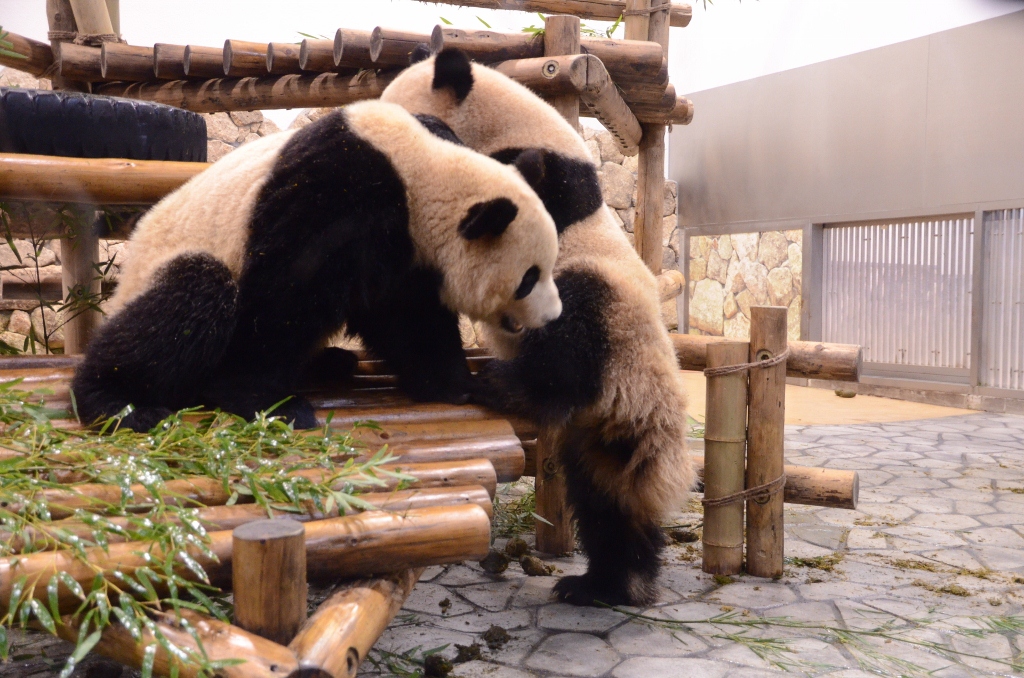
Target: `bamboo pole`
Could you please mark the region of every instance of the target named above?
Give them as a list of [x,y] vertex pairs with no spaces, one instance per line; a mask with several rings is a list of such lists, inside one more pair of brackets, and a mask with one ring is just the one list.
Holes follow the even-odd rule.
[[432,36],[418,33],[384,28],[378,26],[372,30],[370,41],[370,56],[375,65],[408,66],[412,52],[419,44],[429,44]]
[[258,520],[233,529],[232,580],[235,625],[277,643],[286,644],[293,638],[306,617],[307,600],[305,530],[301,523],[291,520]]
[[[490,9],[500,9],[558,14],[571,14],[583,19],[592,19],[606,21],[615,21],[627,10],[627,3],[622,0],[420,0],[424,2],[439,2],[452,5]],[[687,4],[672,4],[671,9],[671,27],[686,27],[692,18],[692,7]]]
[[[575,55],[580,53],[580,19],[573,16],[557,15],[559,16],[548,16],[545,21],[545,29],[543,38],[544,56],[548,57],[568,55]],[[549,102],[570,124],[574,129],[579,130],[579,96],[575,94],[570,94],[550,98]]]
[[[477,504],[491,517],[493,512],[492,495],[481,485],[439,486],[421,486],[415,482],[416,489],[377,492],[361,494],[358,498],[378,510],[398,513],[419,508]],[[44,530],[22,529],[16,533],[0,532],[0,540],[11,553],[20,553],[26,550],[40,550],[57,543],[58,539],[73,535],[89,544],[94,540],[94,527],[80,521],[70,518],[49,523]],[[254,503],[212,506],[198,509],[196,515],[208,531],[231,530],[254,521],[267,519],[267,509]],[[360,507],[352,507],[348,512],[338,506],[325,513],[310,506],[301,514],[279,509],[274,516],[303,523],[362,512]],[[109,524],[125,528],[130,525],[130,518],[113,516],[105,518]],[[117,534],[106,537],[110,543],[121,543],[127,540]]]
[[223,75],[230,77],[262,76],[268,73],[267,64],[268,44],[227,39],[222,50],[223,58]]
[[101,289],[102,278],[99,272],[99,239],[92,223],[95,219],[94,210],[77,209],[79,227],[75,233],[60,239],[63,297],[69,305],[65,312],[64,328],[64,354],[80,354],[84,352],[93,331],[99,323],[101,314],[97,306]]
[[355,678],[359,665],[366,657],[370,649],[403,605],[422,573],[421,567],[400,571],[384,577],[353,582],[342,587],[323,603],[290,643],[289,648],[297,656],[300,668],[288,675],[288,678]]
[[101,46],[100,61],[101,77],[106,80],[149,80],[155,77],[153,68],[154,58],[154,48],[135,46],[113,42],[106,42]]
[[536,529],[536,549],[544,553],[553,554],[571,553],[575,547],[571,510],[567,503],[564,471],[558,459],[557,451],[562,443],[558,430],[552,427],[544,427],[539,433],[535,453],[537,469],[535,479],[536,514],[545,519],[535,521]]
[[[381,465],[383,471],[401,472],[417,478],[417,489],[432,487],[450,487],[472,484],[480,484],[487,488],[491,481],[487,466],[493,466],[491,461],[478,455],[464,460],[445,458],[423,462],[406,460],[401,463]],[[83,509],[104,513],[104,506],[119,506],[123,497],[123,489],[117,485],[83,483],[64,489],[52,488],[40,491],[33,498],[48,502],[52,518],[59,519],[73,515],[76,510]],[[164,482],[164,500],[185,506],[204,507],[224,506],[231,498],[234,492],[223,480],[199,476]],[[147,511],[153,504],[153,496],[143,485],[132,485],[132,505],[137,512]],[[326,482],[334,476],[331,472],[318,469],[307,469],[291,472],[289,476],[307,479],[311,482]],[[385,476],[376,490],[384,491],[394,489],[399,481]],[[331,488],[341,491],[348,480],[341,480]],[[238,501],[244,503],[251,500],[239,496]],[[441,447],[455,443],[440,443]],[[501,477],[495,472],[495,481]]]
[[70,0],[72,10],[79,33],[83,35],[102,36],[114,36],[115,32],[104,0]]
[[[376,511],[307,523],[305,531],[307,575],[311,580],[337,580],[345,578],[483,558],[490,548],[490,521],[485,511],[476,505],[424,507],[399,514]],[[86,549],[88,564],[68,550],[23,554],[0,560],[0,605],[8,606],[15,583],[24,577],[36,600],[49,601],[47,585],[56,574],[65,572],[85,587],[90,587],[98,571],[115,582],[122,581],[116,572],[132,577],[138,568],[167,557],[149,542],[128,542]],[[232,563],[232,536],[230,531],[209,532],[208,548],[213,558],[197,549],[189,554],[206,572],[213,586],[230,587]],[[61,584],[57,593],[60,614],[68,614],[77,609],[82,601],[69,589]],[[176,570],[179,576],[195,582],[197,575],[182,563]]]
[[185,52],[186,47],[181,45],[158,43],[154,45],[154,61],[153,65],[154,77],[159,80],[169,80],[173,81],[180,80],[186,77],[184,66]]
[[[716,499],[741,492],[744,488],[747,394],[747,376],[745,372],[707,378],[705,438],[704,499]],[[738,574],[743,569],[743,501],[718,507],[706,506],[704,512],[702,571],[714,574]],[[750,345],[745,342],[724,342],[709,347],[708,355],[709,368],[746,363]]]
[[105,0],[106,6],[113,30],[114,34],[121,35],[120,24],[120,0]]
[[398,71],[384,71],[353,76],[339,73],[300,75],[266,76],[258,78],[221,78],[203,81],[188,81],[128,83],[110,83],[97,88],[97,93],[157,102],[199,112],[297,108],[335,107],[361,100],[379,98],[384,89],[396,75]]
[[[857,345],[852,345],[805,341],[789,341],[790,356],[787,361],[787,377],[858,382],[862,363],[862,348]],[[728,340],[718,337],[677,334],[670,334],[675,348],[680,367],[685,370],[703,370],[707,365],[706,353],[708,345]]]
[[0,154],[0,199],[33,200],[104,204],[154,204],[207,167],[207,163],[105,159],[82,159],[22,154]]
[[371,45],[372,31],[339,28],[335,34],[334,43],[334,66],[360,68],[372,68],[376,67],[371,54]]
[[318,40],[304,39],[300,46],[299,66],[304,71],[327,72],[336,71],[334,57],[334,43],[330,40]]
[[[46,8],[47,18],[50,35],[57,36],[61,35],[70,36],[77,33],[77,27],[69,0],[46,0]],[[52,85],[55,90],[67,90],[88,92],[90,88],[89,82],[77,81],[61,76],[58,72],[51,77]],[[69,37],[54,37],[49,40],[54,63],[58,60],[61,46],[71,41]]]
[[300,61],[301,44],[271,42],[268,46],[266,64],[268,73],[275,75],[294,74],[302,72]]
[[[295,654],[289,649],[232,625],[183,609],[180,618],[194,628],[201,645],[172,613],[156,614],[155,626],[166,639],[175,646],[198,656],[205,654],[210,661],[221,661],[227,663],[215,674],[220,678],[280,678],[286,675],[292,675],[298,666]],[[156,650],[153,665],[153,675],[169,677],[174,669],[180,678],[205,678],[208,674],[200,674],[196,665],[182,661],[168,652],[152,631],[144,628],[140,639],[133,638],[129,630],[117,623],[113,623],[104,629],[101,639],[92,651],[137,669],[141,669],[146,658],[146,648],[155,646]],[[79,618],[63,617],[56,626],[57,635],[71,643],[78,643],[80,622]],[[235,664],[229,660],[243,659],[245,663]]]
[[0,54],[0,65],[26,72],[38,77],[44,75],[53,63],[53,48],[46,44],[8,31],[5,38],[10,44],[9,50],[26,58],[19,58]]
[[193,45],[187,45],[184,50],[183,59],[183,68],[185,76],[191,78],[224,78],[224,52],[223,48],[210,47]]
[[[784,473],[784,434],[786,365],[781,364],[764,369],[752,369],[749,378],[749,412],[748,416],[746,485],[747,489],[761,486],[776,480]],[[749,574],[761,577],[780,577],[783,573],[784,531],[783,516],[783,493],[779,492],[763,500],[747,501],[746,541],[747,545],[746,569]],[[787,308],[756,306],[751,308],[750,348],[749,362],[760,362],[777,356],[787,349]]]
[[[859,474],[853,471],[791,465],[784,465],[787,478],[784,493],[784,503],[791,504],[856,510],[859,500]],[[698,476],[704,473],[704,456],[692,456],[693,463]]]

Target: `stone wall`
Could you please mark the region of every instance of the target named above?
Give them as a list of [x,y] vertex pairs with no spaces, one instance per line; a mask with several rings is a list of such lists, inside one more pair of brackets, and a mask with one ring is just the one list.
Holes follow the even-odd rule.
[[789,339],[800,339],[802,264],[802,230],[760,232],[715,236],[698,236],[690,238],[688,281],[689,307],[689,333],[748,340],[750,307],[756,305],[788,306]]

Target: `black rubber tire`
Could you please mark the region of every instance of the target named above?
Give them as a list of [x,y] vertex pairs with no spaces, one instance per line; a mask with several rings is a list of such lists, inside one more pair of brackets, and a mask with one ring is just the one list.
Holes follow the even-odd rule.
[[0,152],[34,154],[86,158],[124,158],[144,160],[207,161],[206,125],[202,115],[162,104],[114,97],[69,92],[0,87]]

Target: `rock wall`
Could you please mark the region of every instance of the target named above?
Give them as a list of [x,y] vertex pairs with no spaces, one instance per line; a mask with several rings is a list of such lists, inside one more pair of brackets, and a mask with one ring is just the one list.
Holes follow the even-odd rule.
[[690,238],[688,277],[689,311],[688,333],[693,334],[720,336],[744,340],[749,339],[750,307],[756,305],[788,306],[788,331],[790,340],[798,340],[800,336],[802,265],[802,230],[758,232],[717,236],[698,236]]

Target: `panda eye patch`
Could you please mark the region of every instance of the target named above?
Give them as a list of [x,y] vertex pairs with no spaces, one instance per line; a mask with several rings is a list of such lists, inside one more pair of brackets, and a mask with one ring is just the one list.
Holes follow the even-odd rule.
[[518,288],[515,294],[515,299],[519,300],[524,298],[530,294],[539,279],[540,273],[540,269],[536,266],[532,266],[524,275]]

